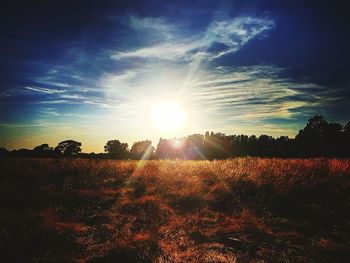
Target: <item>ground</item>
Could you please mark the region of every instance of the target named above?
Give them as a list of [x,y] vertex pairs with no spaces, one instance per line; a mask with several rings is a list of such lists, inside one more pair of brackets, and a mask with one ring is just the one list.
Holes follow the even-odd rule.
[[330,159],[283,159],[238,158],[230,160],[212,161],[128,161],[75,159],[0,159],[0,206],[0,261],[5,262],[214,262],[350,262],[350,160]]

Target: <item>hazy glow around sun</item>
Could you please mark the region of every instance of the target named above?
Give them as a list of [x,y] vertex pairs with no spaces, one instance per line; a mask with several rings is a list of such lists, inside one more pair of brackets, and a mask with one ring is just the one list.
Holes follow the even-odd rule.
[[159,102],[154,105],[151,110],[151,117],[153,122],[155,126],[159,131],[163,131],[165,132],[177,130],[185,125],[186,119],[186,113],[178,102],[169,100],[166,100]]

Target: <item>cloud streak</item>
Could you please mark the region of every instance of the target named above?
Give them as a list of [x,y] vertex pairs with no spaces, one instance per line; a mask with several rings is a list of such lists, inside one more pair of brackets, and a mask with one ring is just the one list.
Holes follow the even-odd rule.
[[142,33],[151,34],[153,33],[159,35],[157,36],[163,37],[166,39],[170,39],[174,37],[174,35],[177,31],[177,27],[174,25],[168,23],[164,18],[160,17],[157,18],[147,17],[129,16],[128,23],[129,27],[133,29]]
[[[160,59],[178,61],[191,61],[198,57],[204,58],[208,60],[212,60],[231,53],[235,53],[250,41],[255,38],[265,36],[267,32],[275,27],[275,21],[265,18],[256,18],[248,16],[244,16],[227,20],[213,21],[204,31],[192,36],[179,38],[163,42],[150,46],[138,48],[134,50],[129,50],[116,52],[110,56],[117,60],[129,58]],[[162,24],[162,26],[152,26],[152,29],[156,31],[160,34],[164,34],[168,30],[169,26]],[[169,36],[172,36],[172,32],[169,29]],[[138,19],[137,26],[141,27]],[[146,23],[143,28],[148,28]]]
[[188,90],[194,103],[198,103],[203,110],[214,118],[220,115],[224,126],[232,120],[251,121],[258,120],[262,121],[273,118],[280,119],[293,118],[296,113],[300,114],[304,109],[320,106],[329,95],[326,88],[313,83],[309,83],[295,82],[291,79],[280,77],[278,73],[283,71],[280,68],[271,66],[252,66],[250,67],[219,67],[213,70],[209,73],[202,74],[200,81],[194,81],[192,88]]
[[23,88],[28,90],[41,93],[52,94],[64,93],[66,91],[64,90],[52,89],[48,88],[36,87],[31,87],[27,86]]

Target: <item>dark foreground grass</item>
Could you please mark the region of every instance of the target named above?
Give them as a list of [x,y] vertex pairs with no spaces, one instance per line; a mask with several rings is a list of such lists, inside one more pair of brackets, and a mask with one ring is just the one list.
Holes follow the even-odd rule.
[[6,159],[0,161],[1,186],[0,197],[0,262],[7,262],[184,262],[350,262],[350,161],[333,159],[275,159],[240,158],[226,161],[120,161],[72,159]]

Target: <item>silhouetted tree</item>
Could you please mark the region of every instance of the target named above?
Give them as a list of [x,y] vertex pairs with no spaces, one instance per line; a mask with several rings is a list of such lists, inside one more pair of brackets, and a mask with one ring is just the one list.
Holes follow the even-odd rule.
[[60,142],[55,148],[54,151],[57,152],[61,153],[64,156],[68,157],[73,156],[77,156],[81,151],[81,143],[73,140],[68,140]]
[[55,156],[55,152],[53,151],[53,147],[51,147],[47,144],[42,144],[40,145],[35,147],[32,151],[32,155],[36,157],[53,157]]
[[273,152],[273,156],[285,157],[292,156],[293,154],[292,143],[293,141],[287,136],[281,136],[275,140],[275,146]]
[[348,121],[343,127],[342,133],[343,132],[346,136],[350,136],[350,121]]
[[160,138],[156,151],[149,140],[141,141],[134,143],[129,153],[127,143],[122,143],[118,140],[109,140],[103,148],[107,154],[101,153],[97,154],[93,153],[81,153],[81,143],[71,140],[60,142],[58,146],[53,150],[48,144],[43,144],[36,147],[32,150],[24,149],[14,150],[10,152],[3,148],[0,148],[0,156],[21,157],[40,157],[71,156],[85,158],[112,158],[125,159],[130,157],[134,159],[148,158],[165,159],[221,159],[240,156],[283,157],[315,157],[319,156],[332,157],[350,157],[350,121],[343,125],[336,123],[329,123],[320,115],[316,115],[309,119],[305,127],[301,129],[294,139],[283,136],[276,138],[266,135],[262,135],[258,137],[254,135],[249,136],[245,135],[226,135],[222,133],[206,132],[204,136],[200,134],[195,134],[180,138],[166,139]]
[[216,133],[212,132],[211,131],[210,136],[208,132],[205,137],[204,148],[203,152],[204,152],[207,159],[222,159],[227,158],[231,155],[232,151],[232,140],[229,136],[225,136],[225,134],[221,133]]
[[344,128],[341,124],[337,123],[329,123],[320,115],[316,115],[308,120],[308,122],[305,128],[299,131],[298,135],[296,137],[296,141],[298,149],[298,155],[305,156],[329,156],[344,155],[342,148],[343,148],[342,144],[346,142],[341,134],[344,132]]
[[33,148],[33,151],[49,151],[53,150],[53,147],[51,147],[47,144],[42,144]]
[[185,138],[183,147],[184,149],[183,158],[186,159],[196,159],[194,160],[201,159],[206,159],[205,152],[205,136],[204,136],[200,134],[194,134]]
[[135,142],[132,146],[130,152],[130,157],[133,159],[150,159],[152,156],[155,149],[152,145],[152,143],[150,140],[147,140],[143,141]]
[[324,132],[324,136],[323,143],[324,144],[323,151],[323,155],[326,156],[334,156],[338,154],[340,154],[341,150],[342,141],[341,135],[343,127],[341,124],[337,123],[328,123],[325,128]]
[[8,157],[10,153],[6,148],[0,147],[0,158]]
[[325,130],[328,124],[326,120],[320,115],[316,115],[309,119],[305,127],[299,131],[295,138],[298,145],[298,149],[299,153],[303,156],[323,156],[323,146],[324,140]]
[[342,143],[341,144],[341,152],[342,156],[350,156],[350,121],[348,121],[342,128],[341,135],[341,139],[340,139]]
[[275,144],[275,140],[273,137],[266,135],[261,135],[257,140],[258,155],[261,156],[272,156],[273,154]]
[[128,150],[128,144],[126,143],[122,143],[118,140],[109,140],[104,147],[105,152],[107,152],[110,157],[119,159],[128,158],[129,153]]
[[180,147],[180,141],[179,139],[175,139],[171,140],[165,139],[160,138],[159,142],[156,149],[154,156],[158,159],[164,159],[179,158],[179,156],[177,156],[179,145]]
[[13,157],[31,157],[32,155],[32,150],[27,149],[23,148],[20,149],[11,151],[10,156]]

